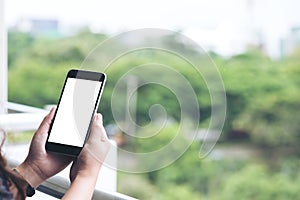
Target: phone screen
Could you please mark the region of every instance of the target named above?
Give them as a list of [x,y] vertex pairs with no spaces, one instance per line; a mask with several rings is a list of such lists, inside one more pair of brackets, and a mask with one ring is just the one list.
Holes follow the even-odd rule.
[[66,80],[65,84],[56,113],[52,126],[48,141],[49,142],[73,146],[82,147],[85,141],[91,121],[93,118],[94,110],[97,104],[97,99],[99,99],[99,95],[101,86],[102,86],[103,82],[94,80],[80,79],[68,77]]

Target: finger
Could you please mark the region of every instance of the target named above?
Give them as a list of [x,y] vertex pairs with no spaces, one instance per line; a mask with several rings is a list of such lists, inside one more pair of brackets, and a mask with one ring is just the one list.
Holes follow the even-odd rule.
[[94,122],[97,123],[103,124],[103,118],[101,114],[99,113],[98,112],[95,116],[95,118]]
[[103,126],[103,122],[102,115],[98,113],[98,114],[95,115],[94,120],[92,126],[91,137],[90,135],[91,139],[91,140],[95,140],[93,139],[99,140],[100,137],[101,140],[106,139],[107,139],[107,135],[105,130]]
[[48,130],[51,124],[52,120],[54,116],[55,110],[55,108],[51,108],[51,110],[49,112],[44,118],[39,128],[39,129],[43,129],[44,131],[44,129]]
[[52,108],[49,112],[44,118],[39,127],[35,133],[34,137],[38,136],[39,135],[43,135],[43,137],[47,137],[48,133],[52,120],[54,116],[55,110],[55,108]]
[[46,125],[50,126],[54,116],[56,108],[54,107],[52,107],[47,115],[43,121]]

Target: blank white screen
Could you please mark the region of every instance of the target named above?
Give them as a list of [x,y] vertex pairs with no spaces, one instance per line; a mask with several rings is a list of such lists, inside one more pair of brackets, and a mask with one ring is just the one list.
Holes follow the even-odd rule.
[[82,147],[88,130],[93,111],[102,82],[82,79],[68,78],[59,105],[48,141],[57,143],[70,145],[75,146]]

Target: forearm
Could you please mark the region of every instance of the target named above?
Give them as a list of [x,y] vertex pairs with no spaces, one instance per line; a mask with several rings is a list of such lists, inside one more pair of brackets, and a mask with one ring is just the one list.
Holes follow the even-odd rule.
[[93,194],[97,179],[97,175],[88,177],[82,176],[77,176],[71,184],[70,188],[69,188],[62,199],[65,200],[74,200],[72,199],[84,200],[91,199]]

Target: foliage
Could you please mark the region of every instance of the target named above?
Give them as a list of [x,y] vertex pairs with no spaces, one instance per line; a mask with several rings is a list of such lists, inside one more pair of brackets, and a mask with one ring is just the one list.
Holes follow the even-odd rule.
[[146,179],[143,176],[134,174],[132,175],[123,173],[119,173],[118,176],[118,190],[125,194],[129,195],[136,198],[143,199],[154,199],[155,194],[158,192],[156,187],[153,185]]
[[9,74],[9,91],[8,95],[9,99],[14,102],[21,103],[38,107],[42,107],[46,104],[57,104],[58,100],[65,76],[67,72],[68,68],[64,67],[58,67],[58,69],[54,70],[48,67],[42,68],[34,63],[32,65],[18,68],[11,70]]
[[296,78],[298,69],[296,62],[271,62],[269,59],[256,57],[244,60],[244,57],[239,57],[230,59],[223,67],[221,71],[225,83],[228,103],[227,126],[229,126],[229,130],[243,130],[251,135],[253,142],[263,145],[272,146],[285,145],[289,145],[297,143],[299,136],[299,109],[300,105],[298,100],[299,98],[300,87],[298,78]]
[[8,44],[14,44],[12,45],[8,45],[8,66],[11,67],[14,63],[15,60],[21,55],[26,52],[26,49],[32,46],[32,45],[35,41],[34,37],[33,37],[30,35],[25,33],[13,31],[9,31],[8,36]]
[[161,192],[156,194],[154,199],[161,200],[174,200],[189,199],[198,200],[202,199],[200,195],[200,194],[193,192],[188,185],[172,185],[172,184],[168,186],[170,187],[164,188]]
[[[227,98],[227,112],[226,121],[222,137],[226,140],[231,133],[240,132],[244,134],[248,134],[253,142],[263,145],[272,146],[297,144],[299,136],[299,100],[300,96],[299,67],[299,56],[295,53],[281,61],[273,61],[257,51],[251,51],[225,60],[214,53],[212,56],[221,73],[225,85]],[[16,102],[41,107],[47,104],[52,104],[56,103],[64,76],[68,69],[77,68],[92,49],[107,36],[100,34],[93,34],[85,30],[76,35],[59,39],[47,38],[35,38],[28,34],[9,31],[9,100]],[[193,112],[201,112],[201,122],[208,122],[210,118],[210,96],[204,81],[195,76],[196,71],[180,58],[162,51],[162,52],[145,50],[131,53],[114,61],[107,71],[108,79],[99,110],[105,114],[105,123],[114,123],[114,116],[112,115],[111,98],[117,82],[125,73],[137,66],[153,63],[153,69],[144,75],[139,74],[140,81],[152,79],[159,77],[172,83],[172,77],[155,67],[155,63],[171,67],[188,79],[198,97],[200,111],[190,110],[188,116],[193,119]],[[137,124],[142,126],[152,122],[148,114],[152,105],[159,104],[163,106],[169,117],[177,121],[181,121],[180,105],[173,93],[161,86],[152,84],[139,87],[138,92],[136,114]],[[124,97],[117,100],[121,106]],[[180,83],[174,83],[174,87],[180,87]],[[126,91],[126,82],[122,88]],[[186,96],[186,102],[190,101]]]
[[13,144],[20,143],[28,143],[30,142],[32,138],[34,133],[29,131],[27,132],[23,132],[22,134],[18,133],[8,133],[7,135],[6,142],[9,143]]
[[295,181],[295,182],[290,180],[286,177],[281,175],[282,174],[270,175],[268,172],[263,166],[255,165],[249,166],[244,168],[244,169],[230,177],[227,181],[221,194],[218,198],[226,200],[233,199],[255,199],[259,200],[276,199],[296,199],[300,196],[299,180]]
[[[293,148],[294,152],[299,152],[297,146],[300,141],[300,100],[300,52],[298,48],[293,54],[281,60],[272,60],[259,51],[251,51],[228,58],[223,58],[214,53],[210,55],[216,64],[224,81],[227,99],[227,114],[222,136],[222,142],[228,142],[237,137],[237,133],[247,136],[249,144],[258,145],[271,151],[288,146]],[[252,160],[248,161],[222,158],[218,160],[208,158],[200,160],[198,156],[200,144],[194,142],[184,154],[169,166],[163,169],[134,177],[120,176],[119,191],[143,199],[294,199],[298,199],[300,178],[298,170],[300,166],[298,157],[284,159],[279,165],[270,167]],[[49,104],[56,104],[58,99],[66,72],[71,68],[78,68],[83,60],[96,45],[108,37],[102,34],[94,34],[85,30],[73,36],[55,39],[47,38],[36,38],[28,34],[11,31],[8,36],[9,46],[9,101],[40,107]],[[131,53],[114,61],[106,72],[108,79],[100,105],[100,110],[104,115],[105,124],[116,122],[111,109],[112,95],[115,91],[115,86],[125,73],[137,66],[152,63],[152,70],[147,73],[137,74],[141,82],[146,80],[159,78],[172,83],[177,88],[181,87],[180,83],[174,82],[169,73],[162,73],[157,67],[156,63],[168,66],[177,71],[188,80],[197,95],[200,110],[190,110],[186,113],[187,118],[192,118],[195,113],[201,113],[201,127],[207,127],[210,119],[211,106],[210,95],[204,81],[195,76],[196,71],[189,64],[178,57],[162,52],[146,50]],[[125,148],[139,152],[150,152],[164,147],[175,135],[181,121],[180,105],[175,95],[166,88],[159,85],[144,85],[138,88],[136,107],[136,114],[137,124],[144,129],[136,129],[136,134],[141,136],[150,134],[157,129],[155,120],[159,120],[159,116],[153,120],[150,115],[151,107],[156,104],[162,105],[166,111],[168,120],[166,126],[149,139],[139,139],[127,141]],[[170,38],[166,42],[178,48],[183,45]],[[117,105],[122,105],[126,96],[122,95],[115,99]],[[127,90],[127,82],[122,82],[120,90]],[[118,116],[125,121],[124,113],[117,109]],[[265,162],[272,158],[264,157],[258,162]],[[190,97],[186,96],[185,101],[189,103]]]
[[[9,65],[9,90],[8,97],[10,101],[34,106],[38,107],[42,107],[47,104],[56,104],[67,72],[71,68],[78,68],[85,56],[94,45],[95,41],[99,42],[106,37],[103,35],[93,35],[86,32],[81,32],[75,37],[62,38],[57,40],[50,38],[36,38],[32,39],[33,36],[23,33],[17,33],[10,31],[9,34],[9,56],[10,60]],[[18,40],[27,41],[20,44]]]

